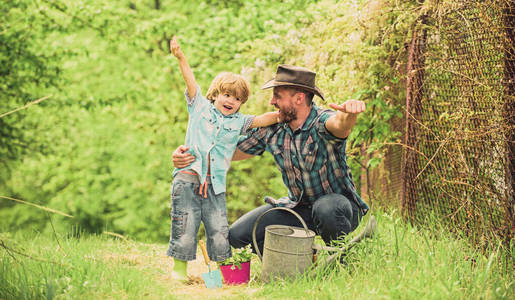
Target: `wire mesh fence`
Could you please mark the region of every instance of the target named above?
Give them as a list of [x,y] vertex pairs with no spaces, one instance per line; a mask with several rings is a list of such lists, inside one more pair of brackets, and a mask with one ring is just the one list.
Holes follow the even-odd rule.
[[511,240],[515,225],[513,193],[514,189],[514,162],[515,94],[514,1],[468,1],[460,1],[422,16],[417,20],[408,53],[406,86],[407,90],[403,147],[393,147],[387,157],[386,167],[400,180],[390,185],[386,192],[391,197],[399,196],[401,211],[414,222],[423,222],[432,217],[442,220],[455,230],[463,232],[478,244],[485,244],[495,240]]

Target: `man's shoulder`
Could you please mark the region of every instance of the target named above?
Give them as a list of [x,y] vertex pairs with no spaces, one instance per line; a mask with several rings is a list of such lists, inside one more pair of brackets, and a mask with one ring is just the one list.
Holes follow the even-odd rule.
[[333,110],[315,106],[314,108],[317,113],[312,124],[314,131],[312,132],[316,132],[317,137],[323,141],[335,145],[344,143],[346,140],[346,138],[341,138],[335,137],[332,133],[328,131],[325,125],[328,119],[337,113]]
[[305,131],[306,130],[318,128],[325,125],[325,123],[329,117],[333,115],[335,113],[332,110],[320,107],[313,103],[313,111],[311,112],[309,117],[304,126]]
[[314,107],[314,108],[316,111],[317,115],[317,119],[319,119],[329,117],[335,114],[336,112],[330,109],[325,108],[317,106]]

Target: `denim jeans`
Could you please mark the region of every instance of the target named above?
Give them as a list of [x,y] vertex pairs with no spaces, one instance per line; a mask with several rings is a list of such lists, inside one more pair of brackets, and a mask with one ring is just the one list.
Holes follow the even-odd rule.
[[[320,235],[326,244],[343,236],[353,231],[358,225],[362,215],[356,203],[339,194],[329,194],[321,197],[315,201],[312,205],[302,206],[298,205],[292,209],[302,217],[309,229]],[[252,229],[257,218],[262,214],[274,206],[266,204],[251,211],[241,217],[232,224],[229,231],[229,239],[231,246],[238,248],[243,247],[249,244],[253,244],[252,239]],[[280,210],[275,210],[263,216],[256,229],[256,240],[261,253],[263,253],[263,248],[265,229],[266,226],[274,224],[302,227],[300,221],[292,214],[286,211]]]
[[207,247],[209,258],[213,261],[222,261],[228,258],[232,255],[228,239],[228,225],[225,193],[215,195],[210,181],[208,179],[206,199],[200,192],[200,184],[197,176],[182,173],[178,173],[175,177],[172,184],[172,189],[171,232],[169,246],[167,251],[167,255],[178,259],[187,261],[196,259],[197,239],[197,235],[201,220],[203,223],[206,231],[207,241]]

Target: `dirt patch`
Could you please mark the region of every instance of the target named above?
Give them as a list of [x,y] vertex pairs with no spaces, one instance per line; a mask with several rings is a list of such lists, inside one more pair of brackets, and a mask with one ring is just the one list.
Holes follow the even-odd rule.
[[167,262],[164,270],[166,275],[159,278],[162,281],[174,289],[174,295],[179,296],[179,298],[185,297],[185,299],[210,299],[245,298],[255,298],[251,296],[261,289],[255,286],[252,286],[252,281],[248,284],[233,286],[226,285],[224,284],[222,288],[214,289],[207,289],[201,276],[209,271],[208,267],[204,264],[200,251],[197,254],[197,259],[188,263],[188,274],[191,280],[188,284],[183,284],[173,280],[170,275],[173,267],[172,259],[163,255],[162,260]]
[[140,244],[128,242],[124,250],[125,254],[113,253],[99,253],[96,258],[106,263],[125,264],[139,269],[144,272],[163,285],[169,287],[171,294],[181,299],[186,299],[190,300],[199,299],[227,299],[231,298],[240,299],[260,299],[253,295],[263,288],[256,281],[256,275],[251,273],[251,280],[248,284],[233,286],[225,285],[221,288],[213,289],[207,289],[202,278],[202,274],[209,272],[208,267],[204,264],[200,250],[197,254],[197,259],[188,263],[188,275],[191,281],[187,283],[182,283],[172,279],[171,274],[173,266],[173,259],[165,255],[167,246],[151,244]]

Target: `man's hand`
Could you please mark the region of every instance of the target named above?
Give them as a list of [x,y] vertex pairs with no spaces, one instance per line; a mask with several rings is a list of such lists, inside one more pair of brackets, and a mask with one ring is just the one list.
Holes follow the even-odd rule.
[[346,138],[349,136],[352,129],[356,123],[357,119],[357,115],[365,111],[365,103],[362,101],[350,99],[339,105],[332,103],[328,105],[337,111],[337,113],[329,118],[326,123],[326,128],[335,136],[341,138]]
[[328,105],[333,109],[346,113],[357,114],[365,111],[365,103],[362,101],[356,100],[350,99],[352,100],[348,100],[341,104],[340,105],[332,103]]
[[173,152],[172,156],[172,160],[175,168],[182,168],[186,167],[192,163],[195,159],[195,157],[189,153],[186,152],[189,150],[189,147],[182,145],[181,145]]
[[173,55],[177,58],[179,59],[183,57],[184,57],[184,55],[181,50],[177,40],[177,37],[174,35],[172,39],[171,41],[170,39],[170,50]]

